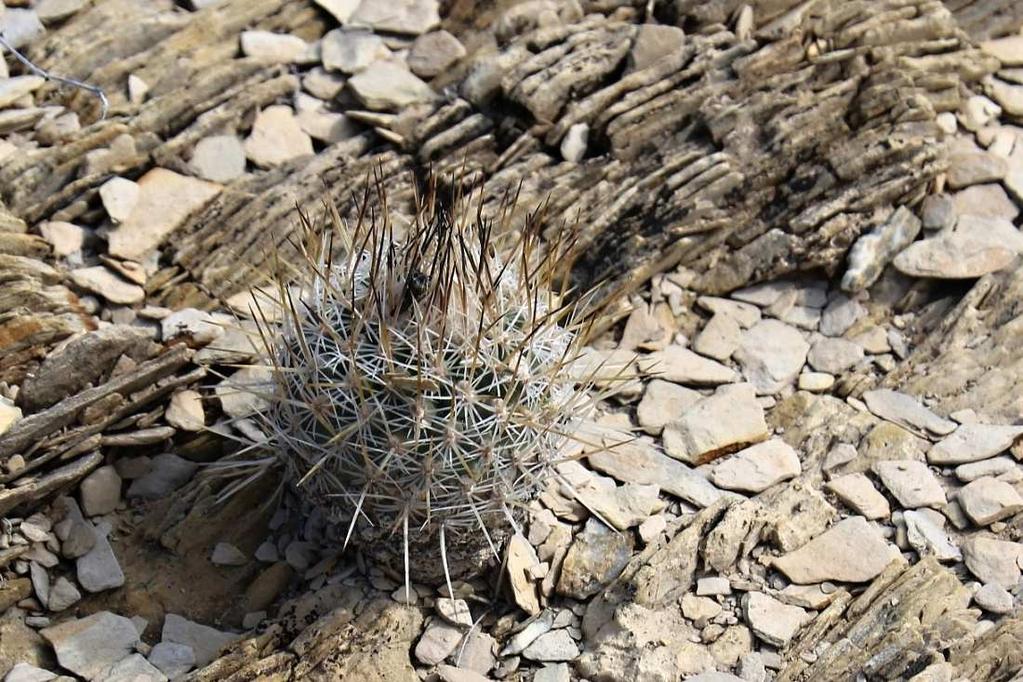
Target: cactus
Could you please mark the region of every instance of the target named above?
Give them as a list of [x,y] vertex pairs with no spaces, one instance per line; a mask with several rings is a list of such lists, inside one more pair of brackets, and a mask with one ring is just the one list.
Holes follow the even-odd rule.
[[518,527],[526,505],[549,479],[573,421],[591,404],[585,386],[567,375],[566,366],[576,357],[579,336],[573,308],[555,293],[555,277],[571,260],[573,239],[559,236],[541,245],[539,213],[532,214],[508,247],[498,250],[494,224],[457,197],[445,208],[432,190],[418,200],[413,223],[403,231],[390,221],[384,200],[381,211],[348,230],[335,215],[332,231],[300,248],[306,265],[304,294],[291,298],[281,286],[286,311],[283,328],[263,324],[274,383],[261,416],[277,460],[300,495],[320,508],[332,522],[343,525],[344,545],[355,541],[365,553],[386,562],[402,562],[406,577],[430,582],[477,569],[491,555],[497,556],[502,538]]

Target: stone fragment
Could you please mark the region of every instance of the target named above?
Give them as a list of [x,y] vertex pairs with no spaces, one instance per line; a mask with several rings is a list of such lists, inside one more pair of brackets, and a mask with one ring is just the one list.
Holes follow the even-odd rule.
[[724,489],[751,493],[758,493],[778,483],[798,476],[802,471],[798,455],[792,447],[778,437],[747,448],[715,465],[710,475],[711,482]]
[[722,612],[722,606],[715,600],[695,595],[691,593],[688,593],[682,597],[681,606],[683,615],[690,620],[699,622],[706,623],[713,618]]
[[335,29],[327,33],[322,40],[321,56],[324,68],[330,71],[336,71],[347,74],[356,74],[379,60],[388,60],[393,56],[381,37],[369,32],[358,30]]
[[671,382],[660,379],[654,379],[647,383],[643,397],[637,407],[637,419],[643,430],[652,435],[659,435],[666,424],[679,418],[686,410],[694,405],[704,397],[700,393]]
[[835,377],[830,374],[819,372],[810,372],[804,371],[799,376],[797,385],[799,390],[803,390],[818,393],[830,390],[834,385],[836,381]]
[[756,306],[750,303],[724,298],[708,296],[702,296],[697,299],[697,305],[715,315],[721,314],[730,316],[738,322],[742,328],[751,328],[761,320],[761,312]]
[[1014,600],[1012,595],[1000,585],[989,583],[981,587],[973,596],[974,602],[984,610],[999,615],[1010,613],[1014,606]]
[[142,655],[135,653],[123,659],[113,666],[104,678],[105,682],[167,682],[168,678],[162,672],[147,661]]
[[39,225],[40,235],[49,242],[53,248],[54,255],[64,257],[70,256],[81,251],[85,242],[87,232],[82,228],[69,222],[57,221],[49,221]]
[[507,643],[500,653],[502,657],[520,654],[523,650],[539,637],[551,630],[555,614],[550,610],[545,610],[544,612],[527,621],[524,627],[509,638]]
[[[9,403],[5,399],[0,399],[0,436],[7,431],[17,422],[21,420],[23,416],[22,409]],[[7,465],[10,466],[10,461],[8,460]]]
[[297,119],[301,128],[314,139],[321,141],[327,144],[332,144],[349,138],[359,133],[351,120],[343,114],[329,111],[322,109],[316,110],[302,110],[297,115]]
[[854,366],[864,358],[864,352],[861,346],[845,339],[837,338],[820,337],[812,346],[807,356],[808,363],[816,370],[838,376]]
[[892,547],[886,543],[879,530],[860,516],[840,520],[824,533],[797,549],[773,560],[773,565],[792,581],[799,584],[819,583],[827,580],[845,582],[867,582],[880,574],[892,559]]
[[965,216],[970,215],[985,218],[1001,219],[1013,221],[1019,214],[1020,210],[1009,197],[1001,184],[991,183],[971,186],[956,193],[954,197],[954,212],[951,219],[951,224],[945,225],[942,229],[953,227],[956,222],[956,216]]
[[190,162],[190,168],[199,178],[218,183],[227,183],[244,175],[246,167],[246,154],[243,142],[236,135],[215,135],[200,139],[195,145]]
[[[1012,116],[1017,117],[1023,116],[1023,86],[1005,82],[995,78],[990,81],[989,88],[992,98],[1000,105],[1004,112]],[[993,175],[993,169],[988,172]]]
[[947,183],[950,188],[955,189],[988,182],[996,182],[1004,178],[1009,169],[1005,159],[983,151],[953,152],[949,158],[949,168],[947,176]]
[[259,112],[254,120],[250,134],[244,143],[245,154],[252,163],[261,168],[273,168],[298,158],[314,154],[311,138],[300,126],[291,107],[284,105],[272,105]]
[[407,62],[413,73],[422,78],[431,78],[442,73],[467,54],[466,51],[457,38],[447,31],[441,30],[419,36],[413,43],[407,58]]
[[349,19],[359,6],[362,0],[314,0],[315,4],[319,6],[331,14],[339,23],[343,24],[347,23]]
[[930,509],[903,511],[903,521],[905,525],[908,543],[922,556],[934,556],[939,562],[959,561],[963,558],[960,551],[944,529],[944,516]]
[[911,509],[922,507],[940,508],[947,503],[946,495],[940,483],[925,463],[914,461],[898,460],[900,461],[882,461],[874,464],[873,468],[883,484],[902,506]]
[[26,9],[15,7],[11,7],[0,13],[0,32],[11,46],[17,49],[27,46],[45,33],[45,29],[34,9]]
[[240,43],[242,51],[246,56],[265,61],[284,64],[300,62],[309,54],[310,46],[306,41],[294,35],[260,30],[247,30],[240,33]]
[[954,431],[927,451],[927,459],[932,465],[941,466],[978,462],[995,456],[1009,449],[1017,438],[1023,435],[1023,426],[1008,426],[981,424],[961,424]]
[[684,412],[679,419],[666,425],[663,432],[664,449],[669,455],[689,464],[704,464],[721,456],[767,439],[769,435],[762,407],[757,403],[754,388],[749,384],[733,384],[720,387],[713,395],[702,400]]
[[868,313],[860,302],[843,294],[837,294],[823,310],[818,328],[821,333],[827,336],[837,337],[843,334]]
[[520,534],[515,534],[509,542],[507,550],[507,570],[513,598],[518,606],[531,615],[540,614],[540,607],[535,584],[531,576],[531,570],[540,563],[535,550],[525,537]]
[[440,25],[439,0],[363,0],[349,17],[347,23],[368,26],[374,30],[394,33],[420,35]]
[[1010,35],[1002,38],[984,41],[980,43],[980,49],[985,53],[994,57],[1000,61],[1003,66],[1023,66],[1023,36],[1017,35]]
[[26,75],[0,79],[0,108],[8,107],[27,95],[29,95],[43,85],[46,81],[42,77],[34,75]]
[[817,610],[822,609],[830,603],[835,595],[835,591],[825,592],[821,585],[789,585],[778,593],[779,600],[785,603],[802,608]]
[[662,509],[663,505],[659,498],[659,487],[655,485],[638,485],[634,483],[627,483],[623,486],[618,486],[612,479],[597,475],[575,460],[558,463],[555,468],[562,478],[571,488],[573,498],[618,530],[624,530],[636,526],[652,514]]
[[944,436],[955,430],[957,425],[951,421],[940,417],[927,408],[917,399],[907,394],[887,389],[879,389],[865,392],[862,397],[869,410],[878,417],[892,422],[923,436],[931,435]]
[[53,612],[59,612],[69,608],[81,600],[82,595],[72,582],[65,577],[60,576],[51,587],[47,604],[47,608]]
[[168,423],[176,428],[186,431],[201,431],[205,424],[205,414],[202,402],[202,396],[196,391],[188,389],[176,392],[172,395],[164,416]]
[[238,370],[233,374],[216,385],[214,392],[220,401],[222,409],[228,417],[237,418],[246,417],[259,412],[268,404],[261,394],[267,392],[271,379],[271,369],[266,366],[252,365]]
[[4,682],[48,682],[57,678],[57,675],[44,669],[20,661],[9,670],[4,678]]
[[427,627],[414,649],[414,654],[417,660],[426,665],[436,665],[452,654],[462,639],[463,635],[463,629],[449,624],[440,619],[434,619]]
[[628,56],[628,63],[629,71],[636,71],[644,69],[655,63],[664,56],[675,53],[682,48],[685,43],[685,31],[675,26],[649,23],[639,25],[633,44]]
[[95,470],[82,480],[79,490],[82,511],[88,516],[98,516],[108,514],[114,511],[121,499],[121,479],[114,467],[107,465]]
[[975,278],[1005,268],[1013,261],[1017,252],[1023,249],[1023,235],[1005,218],[965,215],[960,217],[953,229],[944,231],[933,237],[913,243],[895,258],[894,265],[902,273],[910,276],[949,279]]
[[343,89],[346,80],[343,76],[327,72],[323,67],[315,67],[303,76],[302,85],[304,90],[320,100],[329,101],[335,99]]
[[93,593],[116,588],[122,586],[125,581],[125,577],[111,545],[107,537],[110,531],[109,525],[101,524],[95,531],[95,544],[87,553],[79,557],[76,561],[76,574],[79,584],[87,591]]
[[887,500],[873,485],[867,477],[859,472],[835,478],[826,484],[826,488],[832,492],[845,504],[855,511],[869,520],[873,520],[888,517],[891,511]]
[[437,99],[437,94],[424,82],[401,65],[394,62],[377,60],[348,80],[348,86],[365,107],[378,111],[396,111],[415,104],[432,102]]
[[168,613],[165,618],[161,638],[162,642],[181,644],[191,647],[194,653],[196,665],[200,667],[206,665],[217,657],[218,651],[240,638],[236,634],[225,632],[188,620],[177,614]]
[[542,668],[536,671],[533,677],[533,682],[571,682],[571,674],[567,663],[555,663],[553,664],[547,664]]
[[128,94],[129,102],[137,105],[142,104],[145,100],[150,88],[149,84],[141,78],[135,74],[129,74],[127,82]]
[[781,648],[788,644],[802,625],[807,613],[801,608],[784,604],[770,596],[763,593],[754,591],[746,594],[742,599],[743,615],[756,636],[768,644]]
[[965,564],[971,573],[984,583],[994,583],[1005,589],[1014,589],[1021,577],[1020,562],[1023,562],[1023,545],[1016,543],[979,535],[975,535],[964,540],[961,547]]
[[[955,200],[950,195],[943,193],[939,194],[930,194],[924,198],[921,207],[922,224],[925,231],[936,232],[952,227],[956,221],[956,216],[961,212],[957,210]],[[960,192],[957,196],[964,193]]]
[[582,123],[572,124],[566,133],[561,142],[559,150],[563,158],[570,163],[578,163],[583,160],[586,154],[590,129],[588,124]]
[[921,221],[906,207],[900,206],[887,221],[879,225],[866,234],[859,237],[849,252],[847,270],[841,281],[841,287],[845,292],[855,293],[870,287],[881,275],[884,269],[894,257],[915,240],[921,228]]
[[809,345],[798,330],[780,321],[768,319],[758,323],[744,333],[739,347],[733,355],[741,367],[743,375],[756,389],[757,394],[764,395],[776,394],[796,380],[806,360]]
[[1023,498],[1012,485],[992,477],[982,477],[964,486],[959,492],[957,499],[962,509],[971,520],[978,525],[985,526],[1009,517],[1023,510]]
[[190,480],[198,467],[196,464],[171,453],[165,453],[152,458],[152,467],[149,472],[131,483],[126,494],[128,498],[141,498],[147,500],[153,500],[161,498],[179,488]]
[[[449,665],[443,664],[437,666],[436,670],[439,677],[439,682],[489,682],[489,678],[475,671]],[[534,676],[534,680],[538,679]]]
[[195,666],[195,654],[190,646],[168,642],[160,642],[153,647],[148,656],[148,661],[170,679],[175,679],[185,674]]
[[41,633],[51,644],[62,667],[88,680],[107,680],[110,669],[132,652],[139,639],[139,634],[131,620],[106,611],[101,611],[85,618],[66,621],[58,625],[43,629]]
[[75,285],[84,289],[102,296],[112,303],[131,305],[139,303],[145,300],[145,290],[141,287],[127,282],[103,265],[90,267],[73,270],[70,274],[70,278]]
[[580,650],[566,629],[556,629],[541,635],[522,651],[522,656],[532,661],[545,662],[571,661],[580,655]]
[[955,474],[959,480],[967,483],[986,476],[997,477],[1011,472],[1015,472],[1019,469],[1013,459],[1007,456],[1002,456],[976,462],[963,464],[956,467]]
[[218,542],[214,548],[211,557],[211,561],[214,565],[223,566],[241,566],[248,563],[248,558],[238,548],[231,544],[226,542]]
[[559,594],[582,600],[590,597],[617,577],[624,568],[630,557],[633,545],[631,535],[615,532],[593,517],[587,521],[583,531],[576,536],[563,561],[561,573],[555,588]]
[[163,168],[154,168],[137,180],[140,190],[138,199],[131,213],[122,224],[108,234],[108,253],[113,257],[141,262],[172,232],[192,214],[213,199],[220,191],[220,185],[185,176]]
[[671,345],[663,350],[654,352],[639,358],[638,363],[641,371],[647,374],[667,381],[698,386],[710,386],[734,382],[738,380],[735,371],[717,362],[708,359],[678,345]]
[[122,223],[130,217],[139,200],[141,193],[140,186],[135,182],[125,178],[114,177],[104,183],[99,190],[100,198],[109,217],[116,223]]
[[42,606],[46,608],[48,604],[50,588],[49,576],[45,568],[34,561],[30,561],[29,566],[30,579],[37,599]]
[[739,347],[742,335],[742,330],[738,322],[732,316],[725,314],[717,314],[712,317],[696,337],[694,341],[693,347],[696,352],[719,361],[727,360]]

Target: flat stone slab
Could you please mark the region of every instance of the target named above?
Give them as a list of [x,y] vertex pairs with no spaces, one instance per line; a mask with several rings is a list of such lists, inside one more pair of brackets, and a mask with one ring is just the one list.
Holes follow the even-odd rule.
[[879,389],[863,393],[863,399],[870,411],[879,417],[899,425],[919,435],[926,436],[930,435],[943,436],[953,432],[957,426],[954,422],[940,417],[926,407],[916,398],[907,394],[887,389]]
[[139,640],[139,633],[130,619],[109,612],[103,611],[81,619],[71,620],[42,630],[41,634],[51,643],[61,666],[88,680],[106,680],[110,668],[130,654]]
[[820,583],[826,581],[855,582],[867,582],[879,575],[895,556],[897,550],[886,542],[878,529],[860,516],[848,518],[838,522],[822,534],[795,550],[774,560],[772,564],[793,582],[800,584]]
[[727,490],[758,493],[778,483],[798,476],[802,472],[799,457],[793,448],[778,437],[752,446],[741,451],[716,465],[710,475],[711,482],[718,486]]
[[1023,435],[1023,426],[1005,426],[982,424],[962,424],[949,435],[929,449],[926,460],[937,466],[964,464],[989,459],[1009,449],[1017,438]]
[[735,371],[716,361],[704,357],[677,344],[664,349],[639,358],[638,365],[643,373],[668,381],[697,386],[713,386],[738,381],[739,378]]
[[945,492],[940,483],[925,463],[906,460],[876,462],[873,468],[885,487],[890,491],[903,507],[913,509],[921,507],[940,508],[947,503]]
[[801,333],[793,327],[777,320],[764,319],[743,333],[739,348],[734,352],[734,357],[741,367],[743,375],[749,382],[755,386],[758,394],[773,394],[794,383],[805,363],[810,346]]
[[662,436],[664,447],[667,454],[689,464],[697,465],[707,463],[722,456],[767,439],[770,435],[764,416],[763,409],[756,400],[756,392],[751,384],[730,384],[719,388],[713,395],[702,400],[684,412],[680,419],[665,426]]

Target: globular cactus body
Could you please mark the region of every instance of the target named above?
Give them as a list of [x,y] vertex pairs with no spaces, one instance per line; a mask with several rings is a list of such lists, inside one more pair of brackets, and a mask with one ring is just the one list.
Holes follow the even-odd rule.
[[571,246],[560,239],[541,251],[533,220],[505,252],[497,253],[488,221],[463,209],[443,210],[432,198],[422,201],[412,225],[400,237],[384,214],[363,222],[349,233],[335,221],[343,255],[332,260],[328,255],[338,245],[323,239],[304,251],[309,265],[304,295],[287,300],[284,328],[267,335],[273,366],[273,387],[263,417],[277,457],[298,491],[344,528],[345,543],[352,539],[367,553],[386,560],[404,559],[406,573],[425,581],[472,569],[491,553],[547,481],[573,419],[586,407],[586,392],[563,370],[577,355],[577,339],[568,309],[553,292],[554,272],[566,262]]

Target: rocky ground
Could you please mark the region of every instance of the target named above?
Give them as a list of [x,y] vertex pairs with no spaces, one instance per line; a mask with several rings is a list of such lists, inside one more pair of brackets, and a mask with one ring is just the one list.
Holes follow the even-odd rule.
[[[7,680],[535,680],[916,680],[1023,680],[1023,330],[1020,216],[1023,194],[1023,13],[1014,2],[675,2],[469,2],[357,0],[274,1],[9,0],[0,10],[1,34],[44,68],[104,87],[111,104],[105,120],[93,94],[56,88],[7,54],[0,71],[0,673]],[[260,434],[254,420],[261,369],[241,367],[256,358],[249,291],[297,222],[296,204],[316,216],[325,193],[348,215],[370,172],[389,189],[397,214],[408,206],[411,176],[460,165],[484,188],[488,206],[506,188],[520,186],[525,204],[549,198],[552,218],[578,216],[593,254],[578,275],[617,296],[603,331],[572,369],[597,374],[607,395],[570,454],[491,574],[445,586],[403,585],[401,576],[340,547],[344,532],[262,478],[228,497],[211,464]]]

